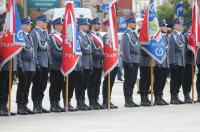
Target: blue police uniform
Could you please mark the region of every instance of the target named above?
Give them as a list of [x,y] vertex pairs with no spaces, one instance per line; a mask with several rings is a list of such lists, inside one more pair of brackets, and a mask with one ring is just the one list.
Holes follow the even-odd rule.
[[[132,98],[134,86],[136,82],[138,70],[139,64],[139,40],[137,35],[132,29],[128,28],[127,28],[125,32],[123,33],[122,40],[123,57],[124,71],[124,76],[125,80],[123,84],[123,88],[125,100],[125,107],[137,107],[138,105],[133,102]],[[130,17],[132,18],[127,19],[127,23],[136,23],[136,19],[134,17]]]
[[[34,106],[34,110],[38,112],[36,113],[40,113],[42,112],[46,113],[50,112],[48,111],[42,107],[42,101],[44,96],[44,92],[46,89],[48,79],[49,65],[51,65],[52,64],[51,59],[49,44],[49,37],[48,32],[38,27],[35,27],[31,32],[31,37],[32,37],[36,55],[36,73],[33,78],[32,94],[32,98]],[[36,21],[39,21],[48,22],[48,21],[45,15],[40,16],[36,17]]]

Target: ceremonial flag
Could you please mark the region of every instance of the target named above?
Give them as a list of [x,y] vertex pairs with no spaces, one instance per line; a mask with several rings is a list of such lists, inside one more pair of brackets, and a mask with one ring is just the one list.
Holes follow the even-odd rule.
[[81,55],[81,50],[78,37],[78,31],[77,26],[75,20],[74,8],[74,4],[73,1],[67,1],[65,4],[66,8],[65,9],[64,19],[63,28],[62,36],[63,40],[63,53],[61,66],[61,70],[62,74],[66,77],[71,73],[77,64],[77,63],[79,59],[79,55]]
[[147,8],[146,11],[144,19],[142,29],[141,27],[140,37],[139,37],[141,45],[141,49],[143,50],[159,63],[161,64],[164,60],[166,56],[165,47],[161,34],[158,22],[158,17],[157,19],[156,11],[154,5],[154,0],[150,0],[150,3]]
[[7,8],[6,15],[5,23],[3,31],[2,41],[0,45],[0,67],[1,69],[4,65],[6,63],[19,53],[25,44],[23,36],[23,33],[21,29],[21,22],[17,6],[15,0],[8,0],[8,4]]
[[188,49],[192,50],[194,54],[195,58],[197,55],[197,47],[196,47],[198,44],[198,38],[199,32],[198,34],[199,28],[199,10],[197,0],[194,0],[192,11],[192,27],[191,34],[188,35]]
[[105,42],[104,51],[103,68],[104,76],[105,76],[109,73],[115,68],[118,63],[118,42],[117,29],[118,31],[117,22],[117,15],[116,8],[117,0],[115,0],[109,4],[109,20],[107,28],[107,33]]

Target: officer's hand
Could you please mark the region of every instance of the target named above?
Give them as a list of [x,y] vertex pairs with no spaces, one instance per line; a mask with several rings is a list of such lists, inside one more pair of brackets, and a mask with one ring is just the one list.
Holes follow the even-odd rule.
[[40,71],[39,72],[41,71],[41,67],[38,65],[36,65],[36,71]]
[[175,64],[170,64],[170,68],[176,68],[177,65]]
[[132,63],[128,63],[128,67],[131,68],[133,67],[133,64]]
[[21,76],[25,74],[25,72],[23,68],[18,68],[17,71],[18,76]]

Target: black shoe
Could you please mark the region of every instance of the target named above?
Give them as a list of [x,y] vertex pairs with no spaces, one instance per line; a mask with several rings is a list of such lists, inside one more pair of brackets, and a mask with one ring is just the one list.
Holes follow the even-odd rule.
[[56,101],[56,106],[59,110],[60,109],[61,112],[66,112],[66,108],[61,107],[59,101]]
[[168,103],[164,100],[162,95],[160,95],[160,98],[164,105],[169,105],[169,103]]
[[100,109],[105,109],[101,106],[103,105],[100,105],[98,100],[96,100],[95,103],[99,108]]
[[4,112],[5,116],[13,116],[18,115],[16,113],[12,112],[8,112],[8,110],[7,103],[5,103],[3,107]]
[[149,100],[147,96],[141,96],[141,106],[151,106],[151,102]]
[[76,109],[82,111],[87,111],[88,110],[83,104],[81,100],[78,100],[77,103]]
[[196,102],[199,103],[200,103],[200,98],[198,98]]
[[92,110],[89,106],[85,104],[85,101],[82,101],[82,105],[84,106],[86,110]]
[[186,103],[178,98],[179,105],[180,104],[184,104]]
[[50,113],[50,111],[49,111],[42,106],[42,101],[39,101],[39,108],[41,112],[42,110],[42,113]]
[[155,100],[153,105],[156,106],[162,106],[166,104],[162,101],[162,100],[160,96],[155,96]]
[[24,109],[28,114],[35,114],[35,112],[34,112],[27,107],[27,104],[26,106],[25,104]]
[[192,100],[190,96],[189,95],[189,94],[185,95],[184,94],[185,100],[183,101],[187,104],[192,104]]
[[175,98],[171,98],[170,104],[178,105],[179,103],[179,101]]
[[61,111],[57,106],[57,102],[55,101],[51,101],[50,104],[51,105],[50,108],[50,112],[60,113]]
[[139,105],[135,103],[132,99],[132,98],[127,99],[129,98],[125,99],[125,107],[139,107]]
[[77,111],[77,109],[72,106],[70,102],[68,106],[68,111],[71,112]]
[[118,106],[114,105],[111,101],[110,104],[110,108],[113,109],[118,109]]
[[19,104],[18,103],[17,110],[17,114],[20,115],[28,115],[28,112],[26,112],[23,105]]
[[99,110],[100,108],[96,103],[94,100],[90,100],[92,101],[89,101],[89,107],[93,110]]
[[121,78],[117,79],[120,81],[125,81]]
[[171,98],[170,104],[178,105],[182,103],[183,103],[178,97],[177,95],[172,95]]
[[0,109],[0,116],[6,116],[4,110]]
[[39,105],[38,100],[37,102],[33,102],[33,112],[36,114],[41,114],[42,112],[39,107]]

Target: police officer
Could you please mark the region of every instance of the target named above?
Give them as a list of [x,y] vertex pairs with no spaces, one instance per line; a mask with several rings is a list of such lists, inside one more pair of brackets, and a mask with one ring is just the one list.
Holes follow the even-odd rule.
[[154,69],[154,94],[155,98],[154,105],[169,105],[163,98],[163,92],[166,82],[166,81],[168,74],[169,68],[168,51],[168,43],[167,28],[168,24],[166,22],[164,18],[163,20],[159,21],[160,31],[161,29],[161,35],[165,46],[165,50],[167,54],[166,58],[165,59],[162,64],[156,63]]
[[34,106],[33,111],[37,113],[49,113],[49,111],[44,108],[43,109],[42,103],[44,95],[44,91],[45,91],[47,85],[48,75],[49,65],[51,64],[51,60],[49,46],[49,37],[47,31],[46,32],[47,27],[47,23],[48,21],[46,16],[44,15],[36,17],[36,27],[31,31],[31,35],[34,41],[33,42],[35,47],[36,55],[36,73],[34,77],[33,77],[32,96],[33,104]]
[[[84,95],[85,91],[84,89],[83,91],[82,83],[84,78],[83,77],[83,71],[82,56],[79,56],[79,58],[76,66],[74,70],[70,73],[68,77],[69,85],[69,96],[68,94],[69,101],[68,99],[69,103],[69,107],[68,111],[74,111],[78,110],[82,111],[86,111],[88,110],[88,106],[84,105],[82,101],[82,95]],[[71,105],[70,103],[73,96],[73,93],[75,89],[76,100],[77,104],[76,109],[72,106]],[[65,98],[66,94],[65,96],[65,88],[63,92],[63,97]]]
[[151,69],[150,67],[152,62],[152,66],[154,66],[154,63],[152,59],[142,48],[142,46],[140,46],[140,74],[139,89],[141,97],[141,106],[151,106],[151,101],[150,101],[148,96],[150,88],[151,80]]
[[186,25],[188,29],[188,30],[185,34],[185,36],[184,34],[186,44],[185,47],[185,65],[184,70],[183,81],[182,86],[184,95],[185,103],[192,103],[192,99],[191,99],[190,95],[192,84],[192,63],[194,63],[194,57],[193,57],[194,55],[188,44],[188,40],[192,33],[191,32],[192,21],[191,21],[186,24]]
[[50,36],[50,52],[51,50],[52,63],[50,73],[50,83],[51,83],[49,91],[50,103],[50,111],[53,112],[63,112],[66,110],[59,105],[61,91],[63,90],[64,86],[64,77],[62,74],[60,68],[61,70],[62,52],[62,36],[61,31],[62,33],[62,28],[63,18],[60,17],[56,19],[51,23],[54,29],[54,31]]
[[19,65],[18,71],[18,75],[19,81],[17,91],[16,101],[17,105],[17,114],[21,115],[34,114],[34,112],[30,110],[27,106],[28,100],[29,91],[33,76],[36,69],[35,56],[35,52],[32,38],[29,33],[31,29],[31,22],[30,18],[25,18],[21,20],[23,33],[25,43],[25,47],[22,50],[18,55],[20,56],[18,60],[18,67]]
[[200,103],[200,50],[198,49],[200,49],[198,45],[197,57],[196,62],[196,63],[198,70],[196,83],[197,97],[198,95],[197,99],[197,102]]
[[123,33],[122,40],[123,58],[124,72],[124,76],[125,80],[123,84],[124,95],[125,99],[125,107],[139,107],[133,100],[132,98],[134,86],[137,78],[138,69],[139,65],[139,44],[137,35],[134,31],[136,27],[136,20],[134,17],[130,17],[132,18],[127,19],[127,28],[125,32]]
[[89,106],[93,109],[102,109],[102,107],[99,103],[99,97],[101,81],[102,74],[103,56],[103,39],[100,33],[99,33],[101,26],[101,21],[99,17],[96,18],[95,18],[90,22],[91,26],[91,28],[90,35],[93,41],[92,46],[92,50],[93,68],[91,77],[91,81],[90,84],[88,88],[89,88],[88,93],[89,102]]
[[182,84],[182,80],[184,75],[185,58],[184,54],[185,48],[185,41],[184,37],[182,33],[183,31],[183,27],[179,18],[177,18],[172,21],[171,25],[173,28],[173,32],[170,34],[169,39],[169,55],[170,73],[171,76],[170,85],[171,100],[170,103],[173,104],[184,104],[184,102],[180,100],[178,95],[179,91],[180,88]]
[[[108,76],[109,75],[105,76],[103,83],[103,87],[102,91],[103,95],[103,102],[102,107],[105,108],[103,109],[108,108]],[[118,70],[118,69],[117,65],[110,73],[110,95],[112,94],[112,90],[115,80]],[[105,20],[103,24],[107,31],[109,29],[107,29],[109,25],[109,21],[107,20],[106,22]],[[105,34],[103,37],[104,48],[105,48],[106,40],[107,37],[109,37],[108,34]],[[111,102],[110,103],[110,108],[112,109],[116,109],[119,107],[115,105]]]
[[[11,115],[12,116],[16,115],[16,113],[11,113],[13,112],[9,113],[8,110],[8,94],[9,90],[8,92],[9,86],[9,72],[10,62],[8,62],[1,68],[0,75],[0,85],[1,83],[0,88],[0,116],[7,116]],[[12,68],[13,73],[12,76],[17,70],[17,57],[14,57],[12,60],[12,64],[13,64],[12,66],[13,70]],[[3,27],[5,23],[5,21],[3,18],[1,21],[0,19],[0,23],[2,26]],[[2,43],[2,33],[0,36],[0,43]],[[13,76],[12,77],[13,79]]]
[[88,88],[89,84],[91,81],[92,66],[92,45],[93,41],[92,40],[88,34],[89,30],[89,24],[90,24],[87,18],[84,18],[79,20],[79,32],[80,42],[82,54],[82,62],[83,74],[82,85],[82,89],[84,92],[81,93],[82,103],[88,110],[92,109],[92,108],[86,105],[85,102],[85,90],[88,89],[88,90],[89,94],[90,92],[90,88],[89,90]]

